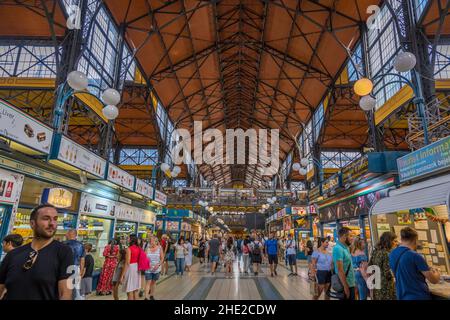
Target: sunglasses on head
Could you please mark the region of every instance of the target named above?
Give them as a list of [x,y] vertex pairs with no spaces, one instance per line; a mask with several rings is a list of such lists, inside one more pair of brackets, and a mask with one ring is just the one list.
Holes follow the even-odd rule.
[[31,251],[27,260],[23,266],[23,268],[25,271],[30,270],[33,266],[36,260],[38,255],[38,251],[34,250],[32,251]]

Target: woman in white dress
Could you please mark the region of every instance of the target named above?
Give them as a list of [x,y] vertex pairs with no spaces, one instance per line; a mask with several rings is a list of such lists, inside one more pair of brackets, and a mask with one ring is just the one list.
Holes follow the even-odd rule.
[[187,254],[185,258],[186,271],[189,272],[190,272],[190,268],[192,264],[193,256],[192,251],[193,253],[193,248],[192,244],[191,244],[189,239],[187,239],[185,245],[187,250]]

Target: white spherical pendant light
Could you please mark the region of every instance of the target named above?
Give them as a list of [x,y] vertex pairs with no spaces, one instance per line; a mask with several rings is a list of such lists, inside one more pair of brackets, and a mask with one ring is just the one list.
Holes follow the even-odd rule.
[[273,196],[275,197],[272,197],[273,204],[274,203],[277,201],[277,197]]
[[359,102],[359,106],[360,106],[362,110],[366,111],[370,111],[374,109],[376,106],[376,99],[369,95],[362,97]]
[[292,167],[294,171],[297,171],[301,168],[300,163],[294,163]]
[[303,168],[302,167],[299,171],[299,174],[303,176],[305,176],[307,174],[307,170]]
[[108,105],[115,105],[119,104],[120,100],[120,93],[116,90],[111,88],[107,88],[102,94],[101,98],[104,103]]
[[161,170],[164,172],[166,172],[170,170],[170,166],[166,163],[162,163],[161,166]]
[[181,168],[179,166],[175,166],[173,169],[173,172],[176,173],[177,176],[181,171]]
[[[301,159],[300,163],[302,167],[305,167],[309,164],[309,160],[305,158]],[[299,169],[300,171],[300,168]]]
[[102,110],[103,115],[109,120],[113,120],[116,119],[119,113],[119,112],[118,108],[114,105],[106,105]]
[[373,88],[373,83],[370,79],[366,78],[363,78],[355,82],[354,87],[354,91],[357,95],[361,96],[365,96],[368,95],[372,92]]
[[79,71],[73,71],[68,74],[67,78],[67,82],[71,88],[77,91],[81,91],[86,89],[88,85],[88,81],[87,76],[83,73]]
[[414,54],[410,52],[403,52],[399,54],[398,54],[394,61],[394,69],[399,72],[407,72],[411,70],[416,66],[417,60]]

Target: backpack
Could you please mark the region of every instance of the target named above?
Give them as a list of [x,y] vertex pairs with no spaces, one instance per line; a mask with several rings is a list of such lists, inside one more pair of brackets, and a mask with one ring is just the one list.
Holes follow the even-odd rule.
[[261,253],[260,245],[255,243],[252,252],[253,255],[260,255]]

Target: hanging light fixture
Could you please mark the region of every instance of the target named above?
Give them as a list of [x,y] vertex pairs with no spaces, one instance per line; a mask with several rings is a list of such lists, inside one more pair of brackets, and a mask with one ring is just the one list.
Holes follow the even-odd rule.
[[115,105],[119,104],[120,100],[120,93],[116,90],[112,88],[107,88],[102,94],[101,98],[104,103],[108,105]]
[[88,86],[88,80],[87,76],[83,73],[75,70],[75,71],[70,72],[67,77],[67,82],[71,88],[77,91],[81,91],[86,89]]
[[299,171],[299,173],[300,175],[305,176],[307,174],[307,170],[305,168],[301,168]]
[[292,167],[292,168],[294,171],[298,171],[301,167],[300,163],[294,163]]
[[308,163],[309,165],[309,160],[306,158],[302,158],[300,162],[300,163],[302,167],[307,167]]
[[113,120],[116,119],[119,113],[119,112],[118,108],[114,105],[107,105],[102,109],[102,113],[105,117],[105,118],[109,120]]
[[372,91],[374,86],[372,81],[370,79],[366,78],[362,78],[355,82],[354,87],[354,91],[357,95],[361,96],[365,96],[370,94]]
[[414,54],[410,52],[403,52],[399,54],[395,57],[394,64],[394,69],[397,71],[402,73],[410,71],[416,66],[417,60]]
[[376,99],[371,96],[372,95],[368,95],[362,97],[359,102],[359,106],[365,111],[369,111],[373,110],[376,106]]

